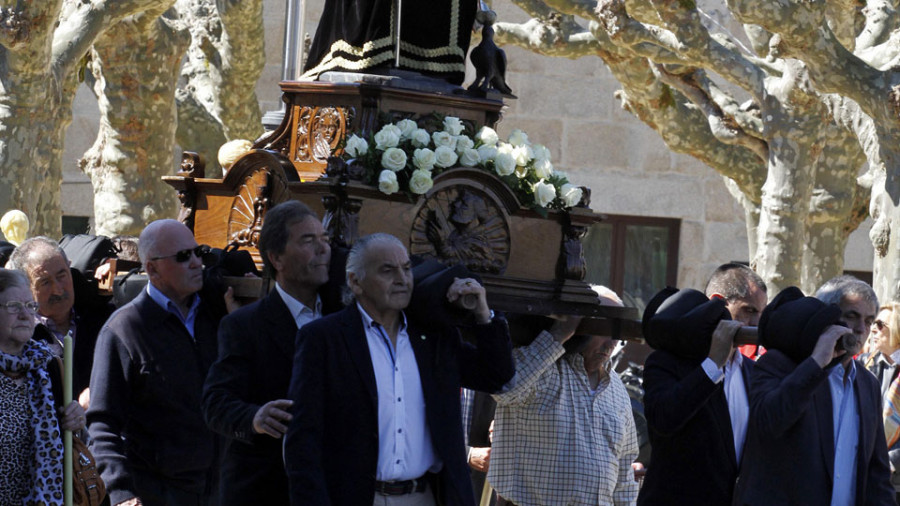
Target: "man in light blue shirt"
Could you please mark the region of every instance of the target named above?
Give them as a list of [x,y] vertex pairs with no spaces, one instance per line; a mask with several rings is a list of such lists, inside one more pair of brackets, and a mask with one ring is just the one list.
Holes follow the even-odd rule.
[[346,260],[347,285],[353,297],[346,309],[305,325],[297,334],[292,378],[288,396],[294,402],[284,448],[292,505],[320,504],[349,505],[475,505],[465,460],[459,399],[461,386],[494,393],[512,378],[515,371],[505,319],[491,316],[483,288],[474,278],[447,279],[448,287],[435,287],[448,304],[471,295],[477,303],[466,312],[471,321],[464,323],[474,339],[464,342],[456,326],[441,324],[426,328],[408,310],[413,292],[413,277],[407,249],[397,238],[386,234],[374,234],[357,239]]
[[853,359],[865,338],[855,321],[865,321],[877,306],[871,288],[855,278],[843,278],[826,284],[817,294],[818,298],[837,302],[827,304],[816,298],[806,297],[795,287],[787,287],[766,308],[759,323],[760,341],[769,350],[757,361],[750,392],[750,422],[742,472],[738,480],[734,504],[751,505],[827,504],[844,506],[855,504],[895,504],[893,488],[890,484],[886,445],[882,421],[880,387],[874,376],[858,366]]
[[[859,405],[857,401],[854,384],[859,372],[866,373],[865,369],[858,371],[853,355],[859,352],[877,312],[878,301],[873,289],[866,283],[851,276],[840,276],[827,281],[816,293],[816,297],[824,302],[836,304],[841,308],[840,322],[851,330],[853,334],[843,337],[843,345],[847,352],[841,361],[840,367],[834,366],[827,376],[832,404],[832,414],[834,445],[834,468],[831,505],[839,505],[852,504],[856,496],[856,490],[860,420]],[[878,433],[883,433],[883,427]]]

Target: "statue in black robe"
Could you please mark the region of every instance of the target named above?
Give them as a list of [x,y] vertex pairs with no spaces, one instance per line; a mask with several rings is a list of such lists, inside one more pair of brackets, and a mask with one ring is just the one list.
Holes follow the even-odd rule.
[[[332,71],[375,73],[394,67],[396,20],[396,0],[326,0],[323,11],[310,51],[303,78],[313,78],[324,72]],[[400,68],[443,79],[453,84],[460,84],[464,81],[466,55],[477,8],[477,0],[404,0],[401,7],[400,54]]]

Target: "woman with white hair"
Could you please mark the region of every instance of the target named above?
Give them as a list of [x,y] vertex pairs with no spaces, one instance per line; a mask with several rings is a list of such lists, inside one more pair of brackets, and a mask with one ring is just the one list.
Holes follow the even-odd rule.
[[59,373],[58,363],[46,343],[32,339],[37,309],[26,276],[19,271],[0,269],[0,435],[0,500],[0,504],[33,505],[61,505],[63,501],[63,447],[61,430],[79,430],[84,427],[84,411],[75,401],[56,412],[50,377]]

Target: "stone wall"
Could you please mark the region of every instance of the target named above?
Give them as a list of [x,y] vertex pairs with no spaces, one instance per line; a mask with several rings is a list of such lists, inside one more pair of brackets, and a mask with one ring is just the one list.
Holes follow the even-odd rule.
[[[710,272],[719,264],[733,260],[748,261],[746,232],[741,208],[729,195],[720,176],[694,158],[670,152],[656,133],[621,108],[613,95],[619,86],[599,58],[590,57],[573,60],[543,57],[509,46],[507,81],[519,98],[508,103],[498,130],[504,137],[514,128],[525,130],[531,139],[550,148],[555,167],[567,171],[572,182],[593,188],[592,208],[602,213],[674,218],[681,218],[678,283],[680,287],[702,287]],[[63,202],[65,215],[91,215],[92,192],[86,178],[77,167],[77,160],[92,143],[97,131],[97,110],[94,98],[89,90],[82,88],[76,101],[74,121],[67,134]],[[281,103],[277,84],[280,77],[285,0],[266,0],[264,11],[266,23],[266,66],[257,88],[262,111],[277,110]],[[846,255],[846,269],[871,272],[873,254],[867,235],[868,223],[852,236]],[[495,0],[494,7],[502,21],[523,21],[526,15],[506,0]],[[311,34],[322,11],[322,0],[312,0],[307,3],[307,31]]]

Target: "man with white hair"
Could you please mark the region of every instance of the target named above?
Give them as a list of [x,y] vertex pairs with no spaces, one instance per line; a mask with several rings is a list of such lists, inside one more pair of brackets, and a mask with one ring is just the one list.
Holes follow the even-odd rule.
[[113,505],[211,505],[217,475],[216,438],[206,425],[201,412],[201,394],[208,370],[216,355],[217,322],[197,294],[203,283],[201,257],[209,247],[198,246],[190,230],[176,220],[158,220],[148,225],[140,235],[139,253],[149,280],[146,290],[113,314],[98,337],[91,383],[92,401],[87,417],[93,452]]
[[449,303],[472,295],[476,303],[469,313],[475,345],[464,342],[453,326],[424,330],[406,313],[413,291],[412,269],[406,248],[397,238],[387,234],[374,234],[357,239],[346,260],[347,283],[353,297],[346,309],[304,325],[298,332],[289,398],[294,402],[284,448],[292,505],[323,504],[348,505],[474,505],[474,497],[466,466],[461,424],[460,387],[496,392],[513,376],[514,369],[505,319],[493,317],[486,301],[484,288],[471,278],[448,280],[449,288],[441,290]]
[[[505,503],[526,506],[558,504],[632,505],[639,493],[631,465],[639,454],[630,398],[616,371],[610,370],[610,360],[616,341],[607,336],[575,335],[581,318],[571,317],[554,323],[548,331],[542,331],[531,344],[515,349],[516,375],[511,388],[493,396],[497,402],[488,480]],[[604,287],[595,287],[604,304],[623,306],[617,295]]]

